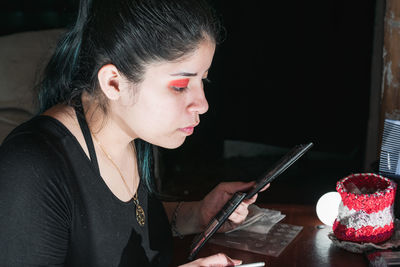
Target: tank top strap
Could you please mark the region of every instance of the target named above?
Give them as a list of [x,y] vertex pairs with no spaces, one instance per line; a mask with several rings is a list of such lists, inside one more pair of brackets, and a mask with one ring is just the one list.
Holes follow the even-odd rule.
[[97,159],[93,142],[90,130],[89,128],[85,117],[83,107],[81,103],[79,106],[75,106],[75,112],[82,132],[89,152],[90,159],[94,168],[100,176],[100,174],[99,167]]

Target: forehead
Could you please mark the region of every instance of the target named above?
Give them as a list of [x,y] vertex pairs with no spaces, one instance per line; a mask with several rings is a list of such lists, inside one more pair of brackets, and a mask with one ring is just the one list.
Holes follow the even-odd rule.
[[180,76],[175,74],[184,73],[190,73],[195,74],[202,75],[210,68],[214,54],[215,50],[215,43],[209,40],[205,40],[200,42],[196,49],[190,53],[185,55],[178,59],[174,61],[161,61],[150,63],[146,68],[146,72],[145,77],[156,75],[157,77],[170,76]]

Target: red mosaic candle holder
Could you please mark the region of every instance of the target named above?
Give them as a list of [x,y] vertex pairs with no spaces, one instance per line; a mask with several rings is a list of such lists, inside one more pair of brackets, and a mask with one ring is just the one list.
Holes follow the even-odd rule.
[[382,176],[371,173],[360,173],[350,175],[337,182],[336,190],[341,196],[342,201],[339,206],[339,210],[338,215],[333,225],[333,233],[339,240],[368,243],[380,243],[385,241],[391,237],[394,232],[394,214],[393,209],[396,190],[396,183]]

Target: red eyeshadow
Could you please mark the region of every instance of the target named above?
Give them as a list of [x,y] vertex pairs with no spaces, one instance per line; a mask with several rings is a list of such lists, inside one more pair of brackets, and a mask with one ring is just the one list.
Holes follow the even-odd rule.
[[187,87],[188,83],[189,83],[189,79],[187,78],[184,79],[174,80],[170,82],[168,86],[170,87],[174,87],[181,88]]

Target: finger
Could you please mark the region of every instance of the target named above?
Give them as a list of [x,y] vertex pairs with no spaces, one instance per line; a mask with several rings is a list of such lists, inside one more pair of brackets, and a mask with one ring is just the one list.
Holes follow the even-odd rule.
[[257,200],[258,194],[255,194],[254,196],[249,199],[244,199],[241,204],[246,204],[248,206],[252,204]]
[[[245,203],[249,205],[255,202],[258,196],[258,193],[256,194],[251,198],[249,199],[245,199],[242,203],[244,202]],[[258,191],[260,192],[264,191],[270,187],[270,184],[268,184],[265,186],[260,190]]]
[[245,201],[247,202],[243,201],[241,202],[237,208],[236,206],[236,209],[232,212],[235,213],[242,214],[246,214],[246,216],[248,212],[248,208],[250,204],[249,205],[248,200]]
[[[252,198],[248,200],[247,199],[245,203],[244,200],[234,211],[230,216],[229,219],[234,221],[235,223],[239,222],[241,223],[247,216],[249,212],[248,208],[249,204],[250,204],[254,202],[256,198]],[[243,219],[240,219],[240,217],[243,217]]]
[[232,214],[234,214],[242,216],[247,216],[248,214],[248,208],[243,206],[239,206]]
[[264,191],[268,188],[270,187],[270,183],[267,184],[267,185],[262,188],[259,192],[263,192]]
[[237,265],[242,263],[242,261],[241,260],[233,259],[222,253],[219,253],[208,257],[197,260],[201,267],[202,266],[222,266]]
[[244,209],[239,212],[236,212],[236,211],[230,215],[228,219],[234,223],[237,224],[241,224],[246,218],[249,212],[248,209]]
[[254,187],[255,183],[254,181],[250,182],[224,182],[219,184],[218,187],[224,191],[232,194],[237,192],[240,191],[246,191]]

